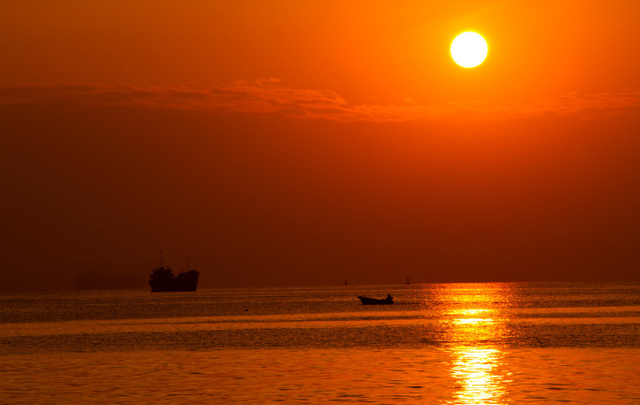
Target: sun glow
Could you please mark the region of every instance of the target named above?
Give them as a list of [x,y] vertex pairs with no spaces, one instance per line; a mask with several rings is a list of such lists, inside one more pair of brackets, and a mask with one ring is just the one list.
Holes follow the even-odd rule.
[[472,68],[481,64],[486,58],[488,51],[488,46],[484,38],[480,35],[474,32],[464,32],[456,37],[452,43],[450,51],[453,59],[459,65],[466,68]]

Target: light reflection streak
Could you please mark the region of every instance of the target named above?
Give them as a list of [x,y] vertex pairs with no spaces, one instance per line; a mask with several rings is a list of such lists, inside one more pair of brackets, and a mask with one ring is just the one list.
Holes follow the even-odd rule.
[[504,351],[501,344],[508,332],[506,328],[507,320],[501,310],[501,306],[508,302],[511,292],[508,285],[494,284],[488,286],[484,285],[477,288],[461,287],[457,285],[449,285],[439,291],[439,301],[444,303],[442,310],[442,331],[444,335],[444,346],[452,357],[450,375],[456,381],[455,390],[451,403],[486,405],[503,403],[506,396],[509,379],[508,365],[504,361]]
[[451,375],[458,383],[458,389],[454,395],[456,404],[496,404],[501,403],[501,398],[505,396],[506,392],[506,381],[498,369],[501,363],[502,352],[497,349],[460,347],[452,349],[454,359],[452,363]]

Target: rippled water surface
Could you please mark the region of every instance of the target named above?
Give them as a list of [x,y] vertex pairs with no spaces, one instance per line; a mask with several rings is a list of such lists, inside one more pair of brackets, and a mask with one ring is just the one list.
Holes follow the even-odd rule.
[[[640,284],[509,283],[505,284],[454,284],[253,289],[203,290],[193,293],[151,293],[144,291],[75,292],[60,294],[0,295],[0,404],[147,403],[290,403],[323,404],[334,402],[390,404],[402,403],[467,404],[541,403],[640,404]],[[384,297],[390,292],[397,304],[388,306],[362,306],[355,296]]]

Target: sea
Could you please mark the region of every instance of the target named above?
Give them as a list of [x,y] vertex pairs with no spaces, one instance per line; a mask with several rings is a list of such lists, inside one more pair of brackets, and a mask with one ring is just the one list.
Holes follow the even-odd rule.
[[[640,283],[464,283],[358,286],[203,289],[194,292],[152,293],[146,290],[78,291],[0,295],[0,404],[330,404],[640,404]],[[382,298],[391,293],[395,305],[363,306],[356,296]]]

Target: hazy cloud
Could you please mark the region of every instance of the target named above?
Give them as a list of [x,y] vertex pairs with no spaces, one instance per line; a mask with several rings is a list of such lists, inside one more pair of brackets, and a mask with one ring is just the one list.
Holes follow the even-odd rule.
[[322,119],[344,121],[409,121],[470,118],[478,117],[507,119],[545,114],[576,115],[586,117],[619,114],[640,107],[640,89],[630,89],[617,93],[602,93],[586,94],[570,93],[547,99],[533,99],[507,103],[467,102],[463,103],[451,102],[440,104],[421,105],[406,97],[402,105],[381,104],[376,98],[367,104],[354,105],[349,103],[335,92],[309,89],[294,89],[284,86],[279,79],[271,78],[252,81],[237,81],[225,85],[209,88],[167,87],[149,87],[85,85],[70,84],[46,86],[20,86],[0,88],[0,104],[8,104],[65,101],[94,105],[124,105],[211,111],[221,113],[257,113],[278,114],[307,119]]

